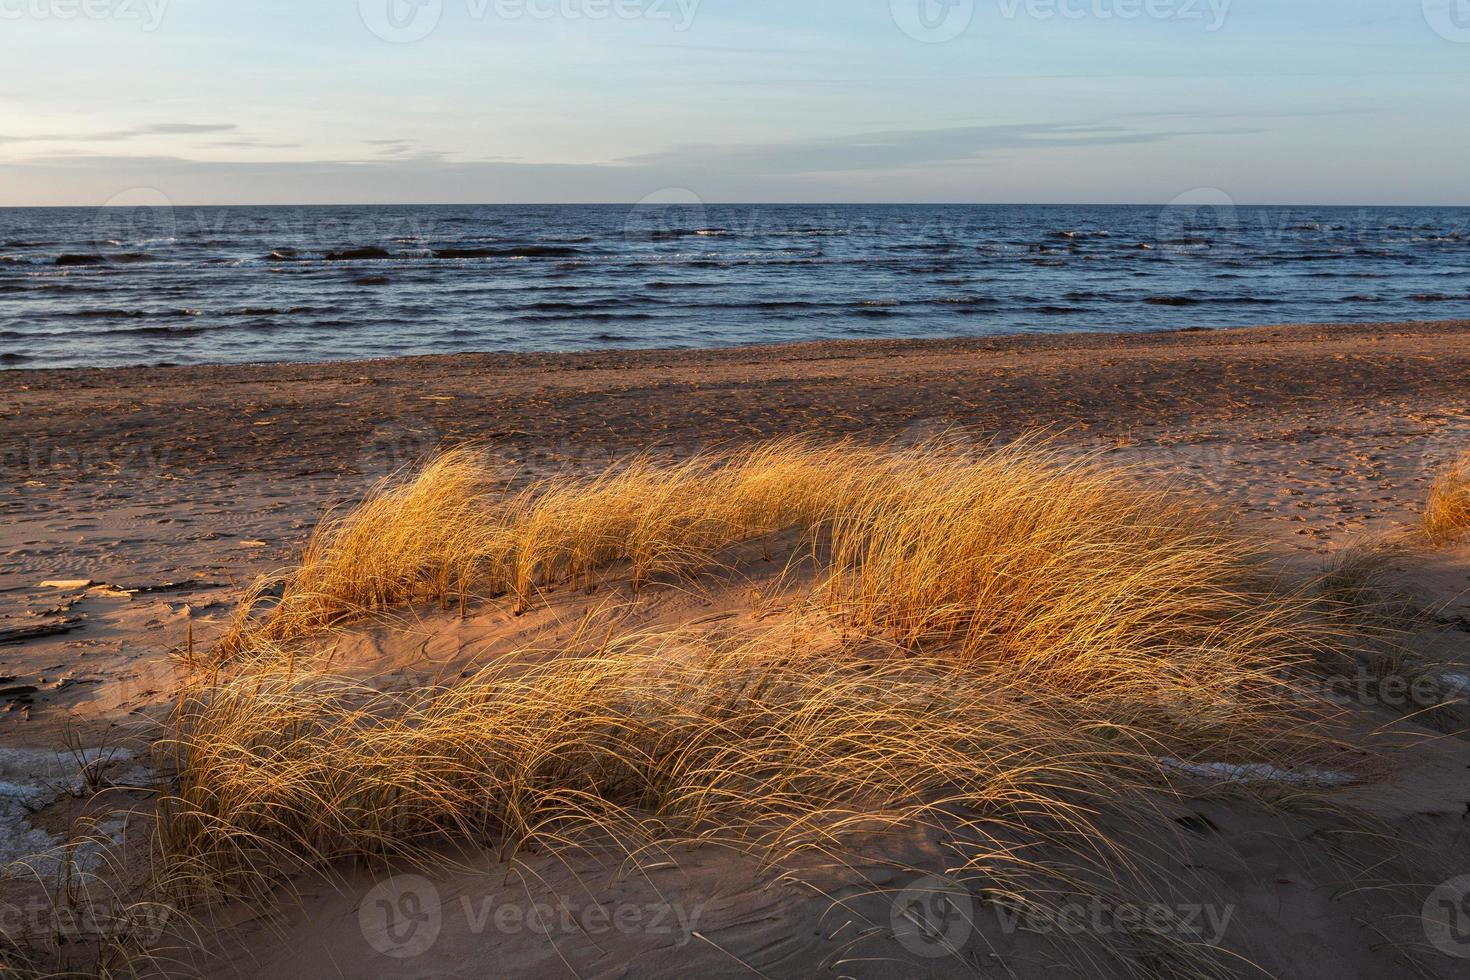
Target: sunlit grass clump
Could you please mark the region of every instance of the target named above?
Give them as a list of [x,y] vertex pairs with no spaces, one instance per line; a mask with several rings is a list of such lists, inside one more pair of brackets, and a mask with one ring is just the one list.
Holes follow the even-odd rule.
[[614,843],[625,848],[703,841],[759,850],[772,860],[804,847],[838,851],[846,834],[937,821],[937,814],[957,806],[997,825],[1046,816],[1056,832],[1086,835],[1087,813],[1066,797],[1106,783],[1112,796],[1125,793],[1143,759],[1122,736],[1110,746],[1088,736],[1092,722],[1024,705],[991,678],[956,682],[946,662],[898,660],[858,667],[856,661],[813,648],[793,654],[790,642],[705,643],[691,635],[642,636],[583,649],[535,666],[499,663],[456,685],[382,694],[331,676],[276,665],[211,689],[183,706],[173,751],[182,781],[166,815],[164,842],[171,854],[224,872],[313,865],[345,857],[409,855],[455,841],[478,841],[515,851]]
[[1195,654],[1260,637],[1251,620],[1261,589],[1252,543],[1230,533],[1214,508],[1140,485],[1126,474],[1031,443],[971,455],[789,441],[671,464],[639,457],[590,476],[560,476],[511,492],[498,472],[470,451],[448,452],[407,481],[383,487],[357,510],[320,526],[296,571],[261,585],[219,648],[222,654],[310,638],[377,611],[429,602],[463,609],[468,602],[510,596],[518,612],[530,609],[557,586],[592,584],[595,575],[620,564],[635,590],[661,576],[693,578],[719,564],[730,546],[795,531],[828,576],[823,595],[830,608],[860,628],[912,648],[958,640],[960,656],[1056,661],[1107,648],[1117,655]]
[[1470,452],[1466,452],[1440,473],[1431,488],[1423,520],[1424,531],[1432,542],[1442,544],[1457,540],[1470,532]]
[[[1160,758],[1284,762],[1314,750],[1316,730],[1282,699],[1283,679],[1335,643],[1338,626],[1310,600],[1280,591],[1262,569],[1255,545],[1232,532],[1218,510],[1045,445],[1026,443],[974,453],[786,441],[674,464],[641,457],[592,475],[557,477],[515,490],[473,451],[452,451],[318,530],[299,568],[259,588],[220,647],[217,673],[183,699],[166,753],[180,783],[164,807],[164,851],[175,864],[224,872],[317,865],[345,857],[403,854],[457,839],[536,847],[717,841],[782,855],[803,847],[835,848],[853,829],[939,821],[939,813],[1009,826],[1035,818],[1086,838],[1085,798],[1116,799],[1160,772]],[[326,672],[310,657],[312,639],[374,614],[427,602],[462,611],[491,600],[524,613],[557,588],[695,580],[733,560],[731,547],[754,542],[785,550],[806,577],[789,618],[717,639],[693,631],[575,642],[562,649],[502,659],[453,685],[383,693]]]

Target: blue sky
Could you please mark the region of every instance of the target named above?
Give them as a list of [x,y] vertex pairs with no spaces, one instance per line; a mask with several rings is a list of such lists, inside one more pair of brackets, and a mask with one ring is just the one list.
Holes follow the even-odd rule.
[[1470,142],[1470,0],[248,0],[0,0],[0,204],[638,201],[696,196],[704,201],[1162,202],[1216,188],[1240,203],[1470,204],[1465,175]]

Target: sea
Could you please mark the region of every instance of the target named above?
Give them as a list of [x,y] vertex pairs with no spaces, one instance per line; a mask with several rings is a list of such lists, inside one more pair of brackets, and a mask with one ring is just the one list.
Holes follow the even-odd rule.
[[42,368],[334,360],[473,351],[574,351],[640,348],[708,348],[823,339],[929,338],[1088,331],[1157,331],[1295,322],[1360,322],[1470,318],[1470,208],[1247,207],[1215,201],[1170,206],[792,205],[708,205],[679,197],[643,205],[0,208],[0,368]]

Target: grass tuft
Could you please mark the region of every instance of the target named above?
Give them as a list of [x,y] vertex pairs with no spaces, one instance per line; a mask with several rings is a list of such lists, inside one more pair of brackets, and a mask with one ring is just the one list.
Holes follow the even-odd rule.
[[1443,470],[1432,485],[1423,519],[1425,533],[1433,543],[1444,544],[1456,541],[1470,531],[1470,452],[1466,452]]
[[[959,798],[974,806],[1061,807],[1060,785],[1118,786],[1153,757],[1281,756],[1311,741],[1281,708],[1282,679],[1333,645],[1340,628],[1309,599],[1280,591],[1262,571],[1255,546],[1232,533],[1213,507],[1140,485],[1127,474],[1031,441],[971,455],[935,446],[893,449],[789,440],[674,464],[639,457],[588,477],[563,476],[513,491],[470,451],[450,452],[407,481],[381,488],[357,511],[325,523],[267,611],[246,613],[222,645],[224,673],[183,700],[170,750],[182,785],[167,814],[172,851],[233,867],[388,852],[458,835],[542,842],[621,833],[654,838],[712,834],[786,847],[796,827],[814,833],[836,814],[899,819]],[[427,601],[452,606],[501,595],[523,612],[550,590],[619,568],[635,590],[660,577],[692,577],[715,566],[730,545],[797,531],[817,569],[800,627],[750,632],[714,650],[682,633],[554,652],[548,663],[512,658],[457,686],[383,694],[316,671],[299,644],[371,613]]]

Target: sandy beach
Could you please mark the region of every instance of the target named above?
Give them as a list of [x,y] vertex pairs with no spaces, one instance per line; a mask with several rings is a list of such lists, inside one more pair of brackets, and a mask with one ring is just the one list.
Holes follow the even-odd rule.
[[[373,484],[450,446],[476,445],[516,481],[561,472],[591,472],[638,451],[676,459],[782,436],[839,437],[909,446],[937,440],[972,450],[1042,431],[1063,446],[1221,503],[1287,569],[1319,570],[1345,551],[1414,526],[1435,475],[1470,445],[1470,321],[1292,326],[1176,333],[1024,336],[948,341],[819,343],[719,350],[527,355],[472,354],[338,363],[5,372],[0,411],[4,498],[0,498],[0,785],[50,787],[61,746],[128,745],[105,759],[118,784],[137,779],[149,732],[172,706],[187,675],[179,654],[206,650],[225,630],[246,585],[259,574],[294,565],[321,515],[355,505]],[[1470,869],[1464,825],[1470,752],[1449,715],[1354,704],[1347,730],[1387,735],[1362,752],[1351,785],[1330,790],[1331,806],[1253,808],[1247,795],[1208,790],[1161,804],[1184,839],[1174,867],[1189,868],[1237,910],[1227,949],[1252,957],[1268,975],[1384,977],[1457,975],[1464,965],[1426,944],[1412,915],[1428,887]],[[531,856],[535,887],[563,895],[577,886],[639,904],[670,892],[699,902],[703,921],[675,945],[646,933],[548,945],[531,932],[505,931],[496,941],[452,924],[427,958],[396,961],[363,944],[356,920],[374,879],[345,869],[342,887],[300,883],[306,917],[290,912],[264,932],[239,913],[232,939],[211,938],[212,959],[188,966],[218,976],[442,976],[489,948],[506,975],[667,976],[696,965],[713,975],[787,975],[848,962],[833,950],[850,943],[848,971],[862,976],[872,954],[841,930],[870,896],[837,877],[822,860],[790,873],[803,887],[774,888],[755,863],[693,853],[673,870],[638,879]],[[469,669],[492,651],[562,638],[591,600],[560,594],[546,611],[520,619],[492,603],[467,618],[416,633],[412,644],[374,626],[348,638],[337,655],[373,684]],[[1403,553],[1392,561],[1393,582],[1435,613],[1417,626],[1410,645],[1453,677],[1470,675],[1470,548],[1463,544]],[[88,795],[47,790],[0,799],[9,861],[31,844],[63,840]],[[1049,942],[989,929],[989,956],[963,965],[917,958],[909,975],[1043,976],[1059,959]],[[734,581],[644,598],[633,621],[646,628],[732,614],[750,604]],[[1412,846],[1386,871],[1374,843],[1318,844],[1347,837],[1360,817]],[[941,847],[916,838],[887,846],[912,868],[941,867]],[[476,894],[471,869],[435,880],[444,895]],[[858,860],[870,888],[893,882],[895,871]],[[147,807],[146,797],[126,796],[110,805]]]
[[1470,440],[1467,321],[1359,326],[1293,326],[1168,334],[1032,336],[950,341],[810,344],[711,351],[662,351],[559,355],[461,355],[329,364],[7,372],[0,414],[6,484],[3,593],[18,616],[44,577],[154,584],[193,577],[239,579],[293,557],[323,508],[359,498],[369,484],[446,446],[471,441],[527,473],[602,464],[633,451],[688,453],[791,433],[916,441],[958,427],[978,441],[1046,429],[1071,442],[1116,452],[1235,499],[1244,511],[1274,523],[1295,546],[1320,551],[1383,522],[1403,519],[1420,502],[1432,470]]

